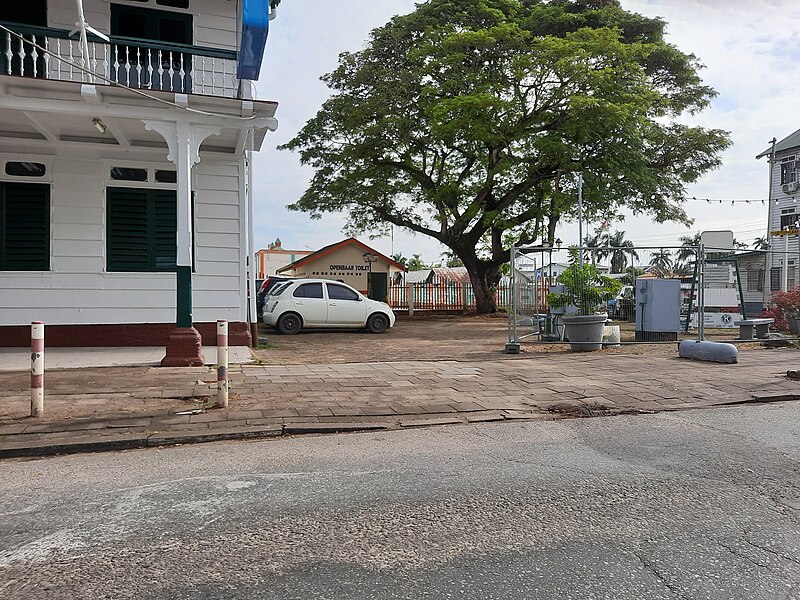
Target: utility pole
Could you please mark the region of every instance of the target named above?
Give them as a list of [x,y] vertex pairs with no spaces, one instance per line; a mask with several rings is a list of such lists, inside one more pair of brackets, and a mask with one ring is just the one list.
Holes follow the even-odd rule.
[[771,229],[771,221],[773,198],[773,181],[775,158],[775,149],[777,140],[774,136],[770,142],[772,147],[769,162],[768,210],[767,223],[766,239],[768,243],[768,250],[765,256],[764,264],[765,268],[763,290],[763,306],[766,307],[769,299],[772,283],[771,271],[773,264]]

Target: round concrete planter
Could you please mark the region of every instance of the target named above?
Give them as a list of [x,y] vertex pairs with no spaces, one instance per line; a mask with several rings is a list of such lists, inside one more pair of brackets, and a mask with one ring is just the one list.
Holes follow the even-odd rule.
[[565,336],[568,340],[572,351],[591,351],[600,350],[602,347],[604,327],[607,319],[607,314],[598,314],[596,315],[584,315],[566,316],[562,317],[562,321],[565,327]]

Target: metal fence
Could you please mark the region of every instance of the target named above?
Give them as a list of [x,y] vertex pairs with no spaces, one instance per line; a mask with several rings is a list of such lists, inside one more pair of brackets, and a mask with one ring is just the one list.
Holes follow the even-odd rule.
[[[574,248],[515,248],[512,250],[511,275],[503,278],[494,293],[498,310],[508,311],[508,342],[565,343],[564,317],[580,312],[606,313],[609,343],[673,343],[682,339],[708,339],[738,341],[745,330],[739,323],[761,317],[775,320],[769,326],[779,331],[795,334],[794,324],[800,321],[800,249],[792,247],[782,251],[733,251],[699,246],[592,247],[583,249],[583,262],[595,282],[581,281],[569,267],[581,261]],[[389,286],[389,303],[395,310],[413,315],[416,313],[475,311],[475,300],[470,282],[443,280]],[[583,285],[584,291],[574,293],[569,304],[560,296],[567,282],[580,289],[584,283],[600,284],[608,279],[616,281],[606,291],[597,292],[596,285]],[[774,303],[784,296],[796,297],[796,321],[792,306]],[[796,290],[782,296],[779,291]]]
[[[467,312],[474,311],[476,307],[475,298],[471,282],[452,281],[446,280],[437,282],[420,282],[396,285],[390,286],[388,297],[390,306],[395,310],[413,313],[418,312]],[[508,310],[511,305],[512,288],[510,280],[504,280],[494,291],[496,304],[499,310]],[[534,301],[529,297],[530,302]]]
[[682,245],[668,246],[606,247],[585,247],[581,258],[579,250],[543,247],[512,249],[508,335],[509,342],[565,343],[565,325],[571,315],[604,314],[607,320],[604,325],[604,346],[631,343],[672,343],[684,339],[740,341],[750,336],[754,319],[775,319],[770,324],[760,325],[757,334],[764,335],[768,325],[778,329],[787,328],[786,312],[776,314],[773,306],[776,292],[793,288],[800,283],[800,255],[796,252],[747,251]]

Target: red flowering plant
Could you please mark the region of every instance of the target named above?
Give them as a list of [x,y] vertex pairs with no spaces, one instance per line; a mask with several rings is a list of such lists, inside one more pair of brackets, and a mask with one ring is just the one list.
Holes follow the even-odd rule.
[[770,303],[770,309],[765,312],[765,316],[774,318],[774,325],[776,329],[785,330],[789,329],[788,319],[800,317],[800,286],[786,291],[776,292],[773,296]]

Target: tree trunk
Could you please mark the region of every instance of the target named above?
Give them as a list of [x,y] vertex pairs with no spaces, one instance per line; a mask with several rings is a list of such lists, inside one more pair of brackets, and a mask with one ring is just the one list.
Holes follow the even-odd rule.
[[551,212],[548,218],[547,243],[550,247],[554,246],[556,229],[559,221],[560,216],[554,212],[554,207],[552,202],[551,205]]
[[447,240],[449,247],[462,262],[470,278],[476,305],[477,314],[491,314],[497,312],[497,305],[495,293],[501,276],[499,264],[502,264],[503,260],[508,261],[508,251],[503,250],[499,244],[499,240],[493,240],[499,246],[493,249],[495,253],[494,260],[490,261],[483,260],[477,256],[475,240],[467,239],[460,240]]
[[497,306],[495,293],[500,277],[499,271],[496,267],[492,267],[476,258],[472,264],[465,262],[472,286],[476,305],[476,310],[478,314],[491,314],[497,312]]

